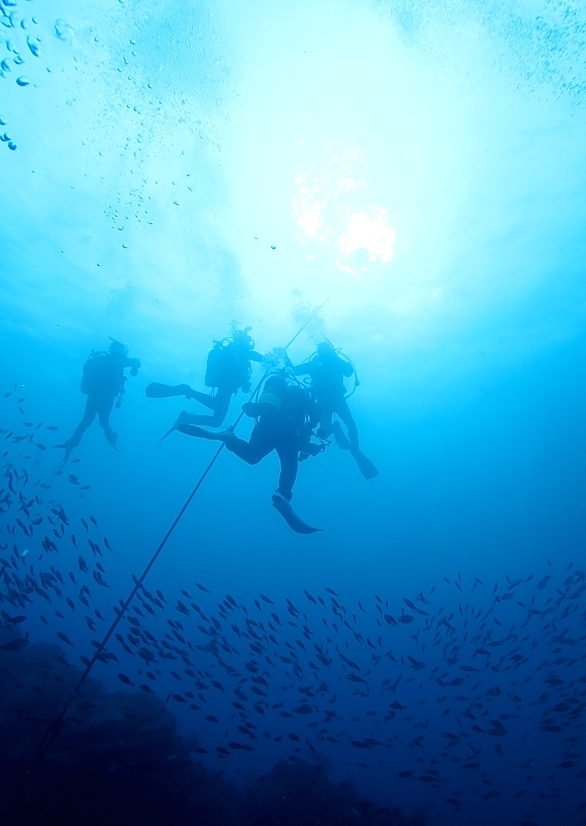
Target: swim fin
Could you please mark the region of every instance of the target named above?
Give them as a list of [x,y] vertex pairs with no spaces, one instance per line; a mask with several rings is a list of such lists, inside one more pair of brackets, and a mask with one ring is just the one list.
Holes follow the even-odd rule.
[[199,436],[205,438],[202,434],[208,431],[203,431],[199,428],[195,427],[196,432],[191,433],[185,430],[181,430],[182,427],[189,426],[194,417],[186,411],[181,411],[172,426],[159,440],[159,444],[170,435],[174,431],[178,430],[188,435]]
[[167,398],[179,396],[185,396],[192,391],[188,385],[183,384],[183,385],[172,386],[156,382],[151,382],[145,389],[146,396],[150,398]]
[[210,432],[196,425],[186,424],[180,424],[173,427],[178,431],[186,435],[194,437],[217,441],[225,441],[224,432]]
[[291,505],[280,494],[274,494],[272,498],[272,503],[275,508],[282,516],[287,523],[295,532],[303,534],[309,534],[321,531],[322,529],[311,526],[302,520],[293,509]]
[[351,454],[356,462],[360,471],[365,479],[373,479],[378,475],[378,471],[374,464],[359,450],[352,450]]

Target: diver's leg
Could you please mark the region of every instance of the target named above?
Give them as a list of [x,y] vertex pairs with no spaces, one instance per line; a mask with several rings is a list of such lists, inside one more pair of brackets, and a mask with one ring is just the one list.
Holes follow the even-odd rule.
[[285,440],[278,442],[276,449],[280,460],[281,466],[278,489],[277,490],[280,495],[290,503],[293,494],[292,491],[297,475],[298,469],[298,447],[295,439],[285,441]]
[[350,445],[350,451],[359,451],[359,437],[356,423],[349,408],[346,399],[341,399],[336,405],[335,412],[346,426]]
[[253,465],[259,462],[275,448],[275,441],[273,428],[260,421],[253,429],[249,442],[243,440],[232,434],[226,438],[225,443],[228,450],[234,453],[247,463]]
[[335,440],[338,447],[343,450],[350,450],[351,445],[342,428],[339,421],[333,417],[337,407],[330,402],[321,400],[319,403],[322,412],[320,420],[320,427],[317,432],[318,437],[325,438],[334,435]]
[[194,398],[204,405],[214,410],[213,416],[206,416],[192,413],[182,410],[176,420],[171,427],[161,438],[158,442],[162,442],[169,435],[176,430],[192,436],[204,437],[197,427],[190,432],[182,427],[193,425],[197,426],[202,425],[210,427],[218,427],[223,423],[228,411],[233,391],[225,389],[218,389],[216,396],[212,397],[198,391],[192,391],[188,398]]
[[66,445],[70,448],[70,452],[74,447],[78,446],[85,432],[90,426],[94,420],[98,412],[98,399],[93,395],[88,395],[86,401],[84,413],[82,419],[76,428],[69,440],[67,440]]
[[86,430],[89,428],[98,412],[98,405],[97,398],[93,395],[87,395],[83,417],[71,437],[62,444],[56,445],[57,448],[63,448],[65,451],[63,458],[59,465],[59,470],[61,470],[67,462],[74,448],[79,445]]
[[206,407],[213,410],[215,406],[215,399],[212,395],[208,394],[198,391],[192,390],[187,398],[194,399]]
[[100,401],[98,409],[98,417],[99,423],[103,430],[106,439],[113,448],[117,450],[117,441],[118,435],[112,428],[109,419],[113,407],[114,399],[104,399]]
[[323,402],[319,402],[319,406],[322,412],[320,417],[319,428],[317,432],[317,435],[322,438],[327,438],[332,434],[333,422],[332,424],[333,410],[330,406]]
[[213,410],[213,416],[208,416],[193,414],[190,417],[190,423],[197,425],[202,425],[212,427],[220,427],[224,421],[228,412],[233,393],[232,389],[224,387],[219,387],[214,398],[208,395],[194,390],[190,395],[205,406]]

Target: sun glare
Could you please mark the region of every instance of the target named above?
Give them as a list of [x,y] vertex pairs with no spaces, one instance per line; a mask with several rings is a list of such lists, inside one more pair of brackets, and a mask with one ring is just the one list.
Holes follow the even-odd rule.
[[[358,148],[342,151],[337,147],[320,171],[307,170],[295,179],[296,190],[292,204],[292,216],[296,222],[300,244],[316,242],[321,248],[331,244],[337,260],[341,255],[347,259],[359,250],[365,250],[370,262],[388,263],[392,257],[396,234],[390,225],[387,211],[382,207],[367,203],[368,184],[363,171],[365,164],[363,154]],[[343,261],[338,261],[338,266],[347,271],[352,269]]]

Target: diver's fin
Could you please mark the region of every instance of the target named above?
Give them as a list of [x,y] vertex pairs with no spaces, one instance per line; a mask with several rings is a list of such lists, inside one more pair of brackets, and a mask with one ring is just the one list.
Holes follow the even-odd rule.
[[[173,432],[183,426],[187,425],[193,418],[192,414],[190,414],[186,411],[181,411],[172,426],[161,438],[158,443],[160,443],[165,439]],[[187,435],[200,435],[199,434],[192,434]]]
[[175,422],[172,426],[158,441],[159,444],[164,440],[173,432],[178,429],[177,428]]
[[179,396],[185,396],[187,391],[192,389],[187,385],[182,385],[172,386],[156,382],[151,382],[145,389],[145,395],[150,398],[167,398]]
[[378,470],[368,457],[359,450],[352,451],[352,455],[356,462],[362,474],[365,479],[374,479],[378,474]]
[[194,437],[217,441],[225,441],[227,433],[232,431],[212,432],[208,431],[196,425],[185,424],[174,425],[174,429],[186,435]]
[[323,529],[311,526],[302,520],[287,501],[279,494],[275,494],[272,499],[272,503],[275,508],[282,516],[287,523],[295,532],[303,534],[309,534],[320,531]]

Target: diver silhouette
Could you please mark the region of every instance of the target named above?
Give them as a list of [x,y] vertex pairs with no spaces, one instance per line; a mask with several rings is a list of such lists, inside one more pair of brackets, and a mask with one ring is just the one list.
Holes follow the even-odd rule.
[[211,394],[194,390],[187,384],[173,386],[156,383],[149,384],[145,391],[148,398],[165,398],[175,396],[184,396],[188,399],[194,399],[212,411],[212,415],[193,414],[183,409],[173,425],[160,441],[183,424],[201,425],[216,428],[222,425],[227,415],[232,397],[236,395],[241,388],[245,393],[250,391],[251,362],[262,362],[263,356],[254,350],[254,343],[249,334],[251,327],[241,330],[235,330],[231,338],[225,338],[219,341],[214,341],[214,345],[207,358],[205,385],[213,389]]
[[[378,475],[377,467],[360,451],[358,429],[347,402],[344,378],[350,378],[356,371],[350,360],[342,359],[329,341],[324,341],[319,343],[315,354],[302,364],[294,366],[289,362],[291,372],[296,376],[309,376],[311,394],[321,410],[320,428],[316,434],[324,439],[333,435],[338,447],[351,453],[364,477],[370,480]],[[346,425],[346,434],[335,415]]]
[[301,533],[311,533],[319,530],[308,525],[294,512],[290,505],[293,493],[293,486],[297,477],[299,461],[316,455],[324,449],[323,445],[311,441],[314,429],[319,422],[321,411],[306,389],[296,384],[291,386],[282,372],[268,376],[257,402],[247,401],[241,408],[248,417],[257,419],[248,442],[236,436],[232,429],[214,433],[187,423],[180,423],[177,427],[178,431],[188,435],[211,440],[223,441],[227,449],[249,464],[255,465],[274,450],[278,455],[281,467],[278,486],[272,498],[274,506],[293,529]]
[[64,456],[58,468],[59,473],[68,460],[74,448],[79,445],[85,432],[97,416],[107,441],[116,451],[118,434],[114,432],[109,420],[113,406],[120,407],[122,396],[125,392],[125,369],[131,367],[131,376],[136,376],[141,365],[140,359],[128,358],[128,348],[120,342],[112,339],[108,351],[92,351],[84,365],[80,390],[87,398],[83,417],[72,435],[65,443],[54,446],[65,450]]

